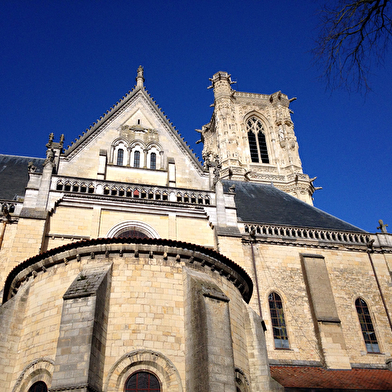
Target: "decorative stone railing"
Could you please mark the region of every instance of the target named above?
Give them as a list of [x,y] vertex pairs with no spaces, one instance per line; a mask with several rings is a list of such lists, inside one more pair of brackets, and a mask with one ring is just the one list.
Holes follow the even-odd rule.
[[360,245],[366,246],[369,242],[370,238],[370,234],[364,233],[322,229],[310,228],[288,227],[284,226],[270,225],[244,224],[244,228],[245,234],[250,234],[253,232],[256,238],[259,236],[292,240],[308,240],[341,243],[345,244]]
[[65,177],[63,178],[56,178],[52,185],[52,189],[66,193],[72,193],[91,194],[120,197],[134,199],[139,199],[174,202],[190,204],[207,205],[214,204],[214,193],[195,190],[187,190],[179,188],[175,188],[154,186],[142,186],[135,184],[112,182],[96,180],[90,181],[79,179]]

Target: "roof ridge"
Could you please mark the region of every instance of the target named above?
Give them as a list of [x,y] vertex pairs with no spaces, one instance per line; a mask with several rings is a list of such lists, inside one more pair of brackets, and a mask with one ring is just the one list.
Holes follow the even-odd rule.
[[21,158],[34,159],[45,160],[45,158],[24,156],[9,154],[0,154],[0,158],[1,156],[6,157],[10,157]]

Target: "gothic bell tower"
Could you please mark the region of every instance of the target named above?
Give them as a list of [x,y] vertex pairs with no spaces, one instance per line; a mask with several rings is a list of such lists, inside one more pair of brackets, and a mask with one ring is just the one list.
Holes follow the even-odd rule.
[[309,176],[303,173],[302,166],[298,151],[298,145],[291,116],[289,105],[295,98],[290,99],[280,91],[270,95],[240,92],[233,90],[231,86],[234,83],[227,72],[216,72],[210,80],[214,95],[214,111],[210,122],[200,130],[204,144],[203,155],[206,166],[214,165],[219,166],[219,178],[270,184],[312,205],[312,196],[315,189]]

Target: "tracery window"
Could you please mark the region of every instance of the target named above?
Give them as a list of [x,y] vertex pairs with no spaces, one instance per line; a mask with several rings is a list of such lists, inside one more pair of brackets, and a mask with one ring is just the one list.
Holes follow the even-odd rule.
[[140,166],[140,151],[137,151],[137,149],[134,153],[134,165],[132,165],[136,168],[139,168]]
[[251,158],[252,162],[257,163],[269,163],[269,160],[267,147],[264,133],[264,129],[261,120],[254,116],[248,119],[246,123],[246,127],[248,134],[248,138]]
[[369,353],[373,352],[376,353],[380,352],[379,347],[377,340],[370,313],[369,312],[368,307],[366,303],[362,298],[358,298],[355,302],[356,309],[361,327],[363,337],[365,342],[366,348]]
[[28,392],[46,392],[48,391],[47,387],[45,383],[41,381],[35,383],[30,387]]
[[124,150],[122,149],[118,149],[117,152],[117,165],[119,166],[123,166],[124,152]]
[[150,169],[156,169],[156,153],[152,152],[150,155]]
[[160,384],[158,378],[154,375],[150,373],[146,372],[137,372],[130,376],[127,380],[125,385],[124,392],[160,392],[161,388],[160,389]]
[[277,293],[273,292],[268,296],[271,317],[275,347],[279,349],[289,349],[289,344],[283,308],[283,305],[280,297]]

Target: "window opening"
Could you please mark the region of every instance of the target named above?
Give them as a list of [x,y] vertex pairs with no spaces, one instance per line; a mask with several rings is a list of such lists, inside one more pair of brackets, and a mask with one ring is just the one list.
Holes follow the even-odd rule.
[[104,189],[104,194],[107,195],[110,193],[110,190],[108,186],[105,186]]
[[117,189],[116,188],[112,188],[111,193],[112,196],[116,196],[117,194]]
[[159,392],[161,390],[159,381],[156,376],[150,373],[146,372],[137,372],[129,377],[126,382],[124,392]]
[[154,197],[154,195],[152,191],[151,190],[148,194],[148,199],[153,199]]
[[370,352],[378,353],[380,352],[379,347],[376,336],[371,317],[366,302],[362,298],[358,298],[355,302],[355,304],[361,328],[367,351],[367,352],[372,353]]
[[117,165],[122,166],[123,166],[124,150],[122,149],[118,149],[117,154]]
[[135,151],[134,154],[134,167],[139,168],[140,166],[140,151]]
[[189,198],[188,194],[185,194],[184,197],[184,202],[187,203],[189,202]]
[[158,192],[156,192],[155,197],[156,200],[160,200],[161,198],[161,194]]
[[168,201],[168,195],[165,191],[162,195],[162,200],[166,201],[167,199]]
[[264,133],[264,129],[261,121],[256,117],[252,117],[247,120],[246,126],[248,133],[248,137],[251,159],[252,162],[259,163],[269,163],[269,160],[267,147]]
[[88,191],[88,193],[92,194],[93,192],[94,194],[94,186],[92,185],[90,185]]
[[125,192],[124,189],[120,188],[119,192],[119,196],[124,196]]
[[56,190],[60,191],[63,190],[63,183],[61,182],[60,181],[57,185]]
[[145,190],[142,190],[141,194],[141,198],[144,199],[147,197],[147,194]]
[[87,191],[87,186],[84,184],[82,184],[80,190],[81,192],[86,193]]
[[139,238],[143,239],[145,238],[149,238],[146,234],[142,232],[135,229],[128,229],[124,231],[115,236],[115,238]]
[[68,183],[66,183],[64,188],[66,192],[67,191],[70,191],[71,189],[71,185]]
[[150,154],[150,169],[154,169],[155,171],[156,167],[156,152],[155,154],[154,152]]
[[75,183],[72,187],[72,191],[74,192],[78,192],[79,190],[79,186],[76,184]]
[[277,293],[273,292],[268,296],[271,317],[275,347],[275,348],[280,349],[280,348],[285,349],[289,349],[289,344],[284,315],[283,309],[283,305],[280,297]]
[[48,391],[47,387],[45,383],[41,381],[35,383],[30,387],[28,392],[46,392]]

